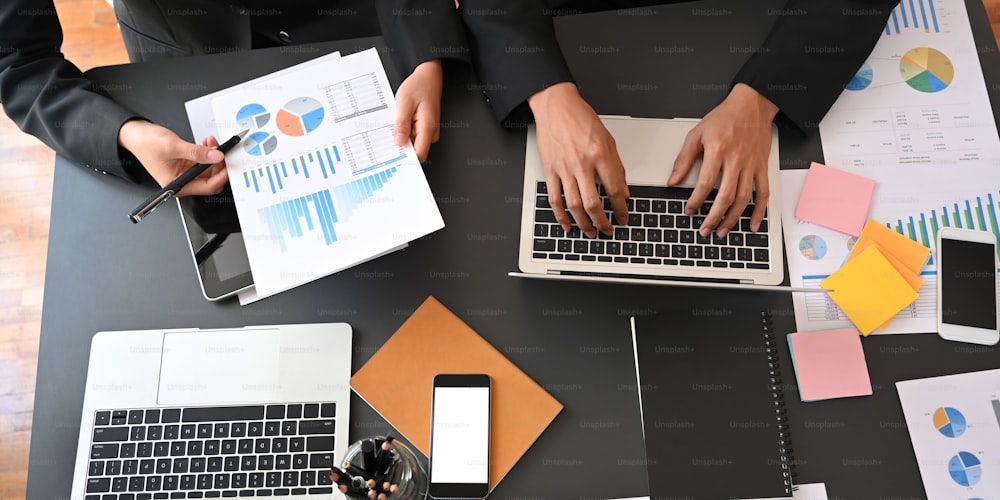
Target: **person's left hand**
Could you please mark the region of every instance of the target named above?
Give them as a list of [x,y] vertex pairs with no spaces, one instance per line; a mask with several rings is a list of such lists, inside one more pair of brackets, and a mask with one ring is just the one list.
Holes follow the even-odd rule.
[[756,188],[756,202],[751,218],[751,230],[757,232],[764,217],[769,196],[768,161],[772,139],[772,122],[778,111],[776,106],[750,86],[740,83],[735,85],[727,98],[709,113],[689,132],[674,164],[673,172],[668,180],[670,187],[678,184],[687,175],[698,156],[703,154],[701,169],[692,194],[685,207],[689,216],[699,209],[718,182],[719,188],[708,214],[700,229],[701,236],[709,236],[713,230],[722,238],[737,224],[742,213],[751,200]]
[[396,146],[403,146],[412,138],[414,145],[414,149],[421,164],[426,160],[431,144],[438,141],[440,133],[440,114],[443,80],[443,70],[439,58],[421,63],[402,83],[396,93],[396,101],[397,109],[393,135]]

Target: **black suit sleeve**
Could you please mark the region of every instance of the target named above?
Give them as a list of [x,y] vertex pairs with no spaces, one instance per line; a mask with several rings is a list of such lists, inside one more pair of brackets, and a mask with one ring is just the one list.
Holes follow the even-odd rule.
[[376,5],[379,22],[383,36],[391,52],[392,58],[402,77],[409,76],[418,65],[429,60],[442,59],[465,67],[466,73],[471,64],[468,44],[463,23],[453,0],[377,0]]
[[462,18],[467,26],[474,67],[488,101],[499,120],[519,118],[530,96],[554,84],[572,81],[572,77],[561,52],[552,21],[552,11],[539,0],[463,0],[461,4]]
[[780,115],[808,134],[816,130],[820,121],[837,99],[846,85],[870,54],[881,34],[891,10],[898,4],[898,0],[790,0],[763,44],[751,57],[734,78],[734,83],[745,83],[766,97],[780,109]]
[[99,92],[77,67],[65,59],[61,53],[62,32],[52,0],[3,0],[0,4],[0,100],[6,113],[23,131],[36,137],[59,154],[79,164],[136,181],[141,170],[135,165],[125,166],[121,161],[117,139],[119,129],[125,121],[138,116]]

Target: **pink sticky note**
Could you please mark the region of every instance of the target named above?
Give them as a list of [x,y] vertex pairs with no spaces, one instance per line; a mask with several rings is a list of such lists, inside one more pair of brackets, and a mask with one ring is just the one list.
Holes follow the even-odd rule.
[[859,236],[865,224],[875,185],[874,180],[866,178],[813,162],[808,174],[796,208],[795,216],[799,219],[817,224],[850,235]]
[[788,341],[802,401],[810,401],[866,395],[872,395],[872,388],[858,330],[854,328],[845,329],[794,333],[788,335]]

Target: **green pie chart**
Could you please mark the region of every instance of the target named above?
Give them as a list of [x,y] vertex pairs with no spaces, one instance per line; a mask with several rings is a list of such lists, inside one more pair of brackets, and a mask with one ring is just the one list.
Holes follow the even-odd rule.
[[935,49],[927,47],[917,47],[906,52],[900,60],[900,70],[903,80],[912,88],[920,92],[931,93],[942,91],[953,82],[955,71],[952,62],[946,55]]

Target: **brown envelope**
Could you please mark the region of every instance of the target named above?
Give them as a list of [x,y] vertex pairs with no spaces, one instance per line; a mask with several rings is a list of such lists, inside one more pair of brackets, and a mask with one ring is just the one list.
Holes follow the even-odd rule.
[[484,339],[433,297],[429,297],[394,334],[351,379],[352,389],[425,455],[429,454],[431,422],[432,384],[434,376],[440,373],[486,373],[492,378],[490,473],[490,489],[494,488],[562,409],[562,405]]

